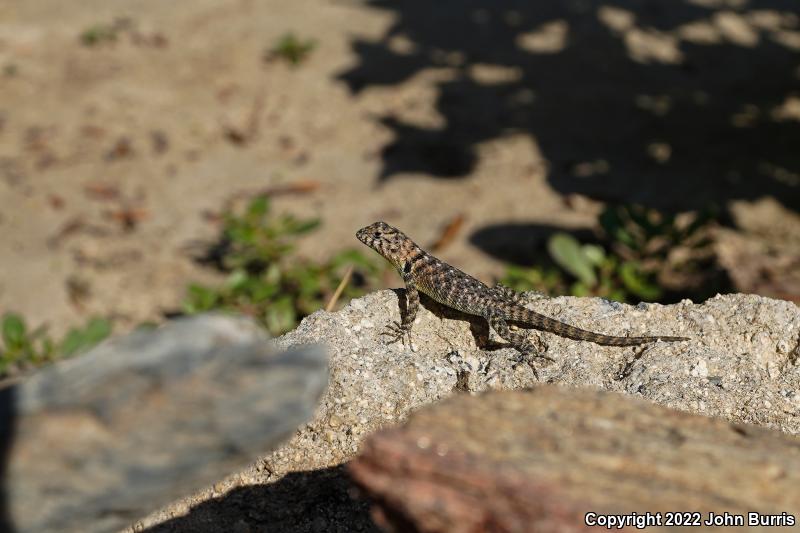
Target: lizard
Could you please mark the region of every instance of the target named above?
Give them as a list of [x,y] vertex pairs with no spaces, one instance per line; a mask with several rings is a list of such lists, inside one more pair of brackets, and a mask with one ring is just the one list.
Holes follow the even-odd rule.
[[525,360],[538,378],[536,370],[530,360],[532,356],[553,360],[537,351],[524,333],[511,330],[508,323],[513,322],[575,340],[586,341],[609,346],[633,346],[659,341],[672,342],[690,340],[686,337],[670,336],[612,336],[585,330],[538,313],[526,307],[521,294],[500,284],[490,287],[473,277],[426,252],[400,230],[384,222],[378,221],[357,231],[356,236],[360,241],[380,254],[398,271],[405,284],[406,309],[399,322],[391,322],[382,334],[388,337],[390,343],[401,341],[412,346],[410,333],[419,308],[419,292],[423,293],[439,303],[467,314],[483,317],[499,336],[517,350],[519,361]]

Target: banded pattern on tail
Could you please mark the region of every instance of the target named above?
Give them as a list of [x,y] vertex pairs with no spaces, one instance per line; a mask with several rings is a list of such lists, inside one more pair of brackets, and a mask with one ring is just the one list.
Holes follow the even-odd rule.
[[589,341],[600,345],[617,346],[632,346],[658,341],[673,342],[689,340],[689,338],[673,336],[637,336],[625,337],[600,334],[579,328],[545,316],[518,305],[514,305],[505,312],[504,318],[509,321],[527,324],[535,328],[551,332],[560,336],[576,340]]

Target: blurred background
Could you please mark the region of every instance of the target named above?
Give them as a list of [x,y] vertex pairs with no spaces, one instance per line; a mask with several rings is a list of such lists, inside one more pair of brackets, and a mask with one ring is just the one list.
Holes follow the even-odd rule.
[[353,238],[357,229],[378,219],[396,225],[436,255],[483,280],[551,294],[595,295],[627,302],[703,300],[719,292],[755,293],[798,302],[800,293],[800,11],[795,0],[423,1],[317,1],[197,0],[193,2],[9,0],[0,3],[0,377],[84,350],[108,335],[163,322],[168,317],[212,309],[233,309],[256,317],[275,335],[294,328],[302,317],[320,308],[338,309],[353,295],[402,284],[385,263]]

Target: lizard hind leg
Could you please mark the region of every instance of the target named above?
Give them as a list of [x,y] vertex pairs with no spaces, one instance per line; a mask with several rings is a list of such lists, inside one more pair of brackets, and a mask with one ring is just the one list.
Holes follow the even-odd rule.
[[526,335],[520,332],[511,331],[505,319],[499,316],[489,315],[486,318],[490,325],[501,338],[506,341],[519,352],[519,361],[528,363],[534,374],[538,379],[538,373],[531,360],[536,357],[552,361],[553,359],[545,355],[533,345]]

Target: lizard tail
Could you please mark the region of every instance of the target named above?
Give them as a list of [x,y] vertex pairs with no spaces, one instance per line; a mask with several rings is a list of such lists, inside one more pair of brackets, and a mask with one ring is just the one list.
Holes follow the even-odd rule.
[[545,316],[520,306],[513,309],[507,320],[523,324],[527,324],[540,329],[554,333],[560,336],[576,340],[587,341],[602,345],[615,346],[630,346],[644,344],[658,341],[673,342],[689,340],[690,338],[674,336],[633,336],[627,337],[606,335],[593,332],[579,328]]

